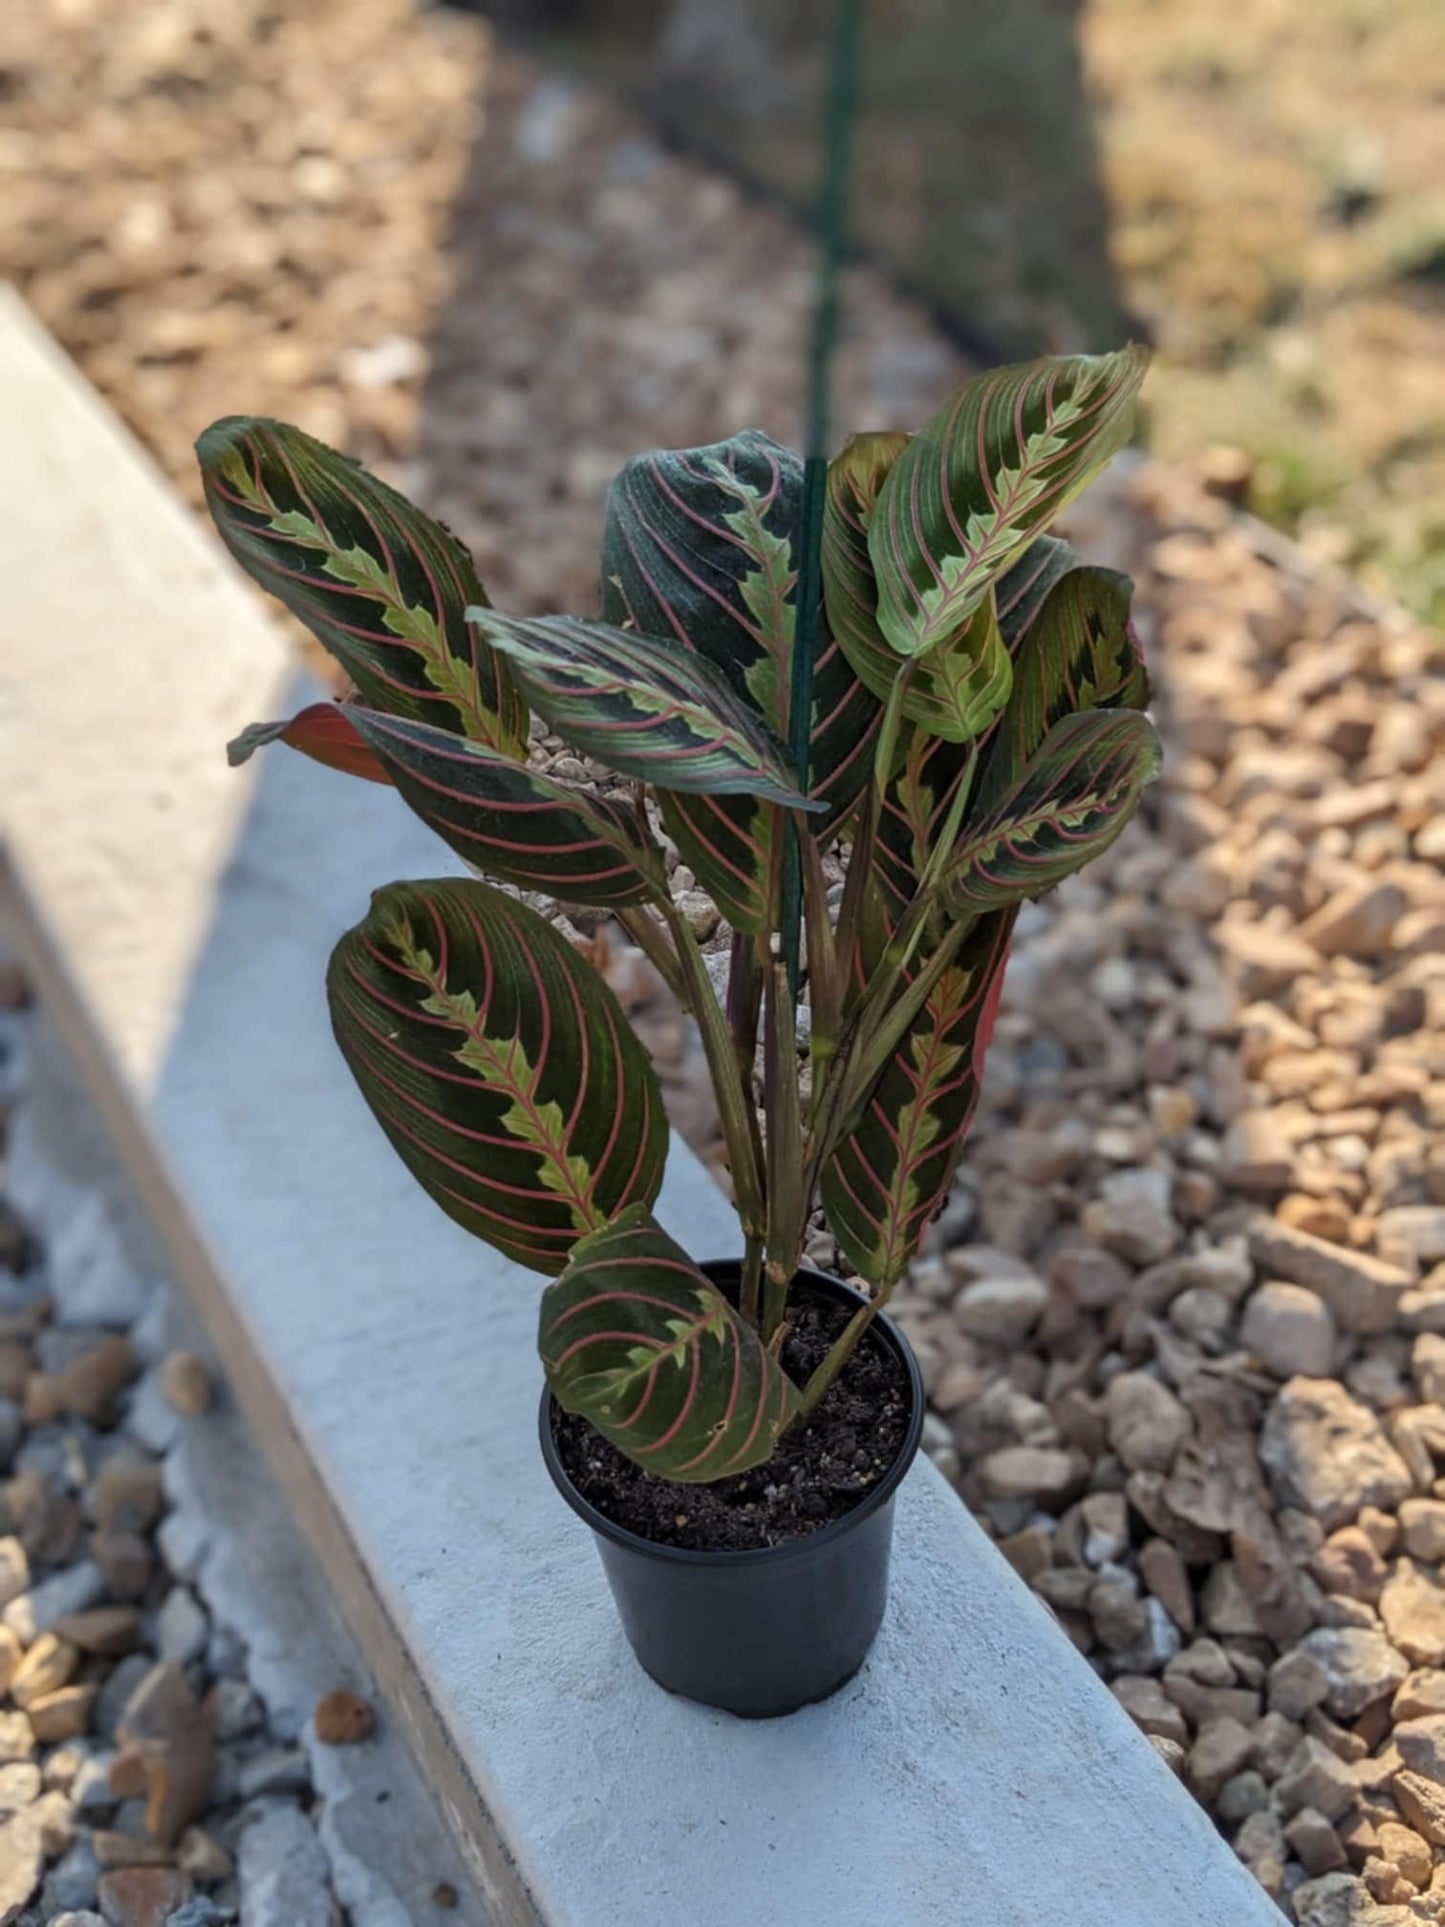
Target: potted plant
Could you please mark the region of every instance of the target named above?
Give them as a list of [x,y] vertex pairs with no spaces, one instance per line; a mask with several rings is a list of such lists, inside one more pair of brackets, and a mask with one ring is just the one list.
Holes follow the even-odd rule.
[[[974,1107],[1016,910],[1113,843],[1159,764],[1124,576],[1083,565],[1046,527],[1126,439],[1145,357],[1134,349],[997,370],[967,382],[920,433],[859,435],[831,462],[810,537],[801,460],[760,433],[630,461],[608,492],[599,619],[505,616],[489,606],[463,546],[391,489],[293,427],[251,418],[218,421],[198,443],[209,504],[231,553],[335,655],[354,687],[347,701],[246,730],[230,748],[236,762],[272,738],[395,789],[467,864],[487,877],[389,883],[333,951],[327,986],[337,1042],[378,1121],[415,1177],[451,1218],[541,1274],[542,1452],[560,1492],[594,1530],[626,1629],[644,1666],[668,1688],[745,1715],[779,1714],[835,1690],[861,1663],[883,1613],[894,1495],[920,1439],[924,1403],[916,1365],[884,1308],[950,1186]],[[617,919],[698,1023],[716,1093],[740,1225],[740,1254],[687,1253],[652,1216],[669,1140],[658,1079],[614,996],[586,956],[532,905],[533,895]],[[714,899],[732,933],[724,996],[669,884],[668,840]],[[572,786],[528,758],[528,712],[613,776]],[[851,1285],[801,1266],[819,1197]]]

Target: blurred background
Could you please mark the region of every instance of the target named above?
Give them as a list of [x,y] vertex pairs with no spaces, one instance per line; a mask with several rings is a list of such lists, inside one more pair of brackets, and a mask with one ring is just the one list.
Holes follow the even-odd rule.
[[[0,17],[0,264],[89,375],[188,490],[192,436],[216,414],[281,414],[380,466],[453,522],[475,548],[494,596],[517,607],[589,607],[602,486],[629,451],[761,426],[796,440],[812,256],[798,216],[814,190],[827,0],[505,0],[463,9],[411,0],[32,0]],[[1445,618],[1445,11],[1436,0],[1253,0],[1226,15],[1209,0],[869,0],[854,201],[858,245],[838,371],[838,428],[915,424],[969,364],[1147,336],[1159,350],[1142,430],[1146,443],[1422,615]]]

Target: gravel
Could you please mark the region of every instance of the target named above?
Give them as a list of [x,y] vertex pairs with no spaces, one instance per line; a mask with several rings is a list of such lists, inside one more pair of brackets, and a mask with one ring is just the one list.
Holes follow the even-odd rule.
[[[267,1590],[292,1586],[284,1548],[256,1535],[262,1497],[233,1440],[236,1421],[200,1360],[167,1340],[176,1322],[164,1283],[149,1278],[142,1297],[108,1291],[108,1324],[92,1325],[95,1280],[137,1277],[115,1208],[40,1163],[45,1136],[25,1115],[31,1018],[16,1007],[0,1008],[0,1202],[8,1186],[55,1201],[66,1233],[49,1244],[33,1233],[13,1244],[21,1269],[0,1268],[0,1369],[15,1381],[26,1414],[12,1448],[0,1452],[0,1922],[10,1927],[99,1918],[106,1927],[213,1927],[243,1919],[247,1927],[333,1927],[342,1917],[361,1927],[398,1918],[390,1848],[379,1849],[375,1876],[355,1836],[360,1805],[374,1835],[377,1791],[394,1800],[423,1868],[440,1826],[419,1819],[392,1752],[355,1745],[378,1731],[376,1708],[348,1686],[341,1661],[324,1698],[287,1668],[288,1636],[253,1618],[257,1652],[223,1613],[241,1594],[211,1572],[210,1547],[231,1536],[273,1564]],[[124,1359],[124,1380],[111,1368],[98,1402],[38,1398],[34,1390],[93,1358]],[[237,1526],[236,1496],[197,1502],[196,1453],[221,1461],[245,1491],[246,1523]],[[325,1772],[314,1772],[303,1729],[326,1705]],[[471,1895],[447,1909],[419,1900],[415,1920],[478,1919]],[[20,980],[0,969],[6,1004],[23,1004]],[[453,1870],[450,1851],[437,1853],[431,1887]],[[81,1295],[66,1290],[71,1265],[87,1283]],[[358,1765],[351,1779],[340,1764],[342,1748]]]

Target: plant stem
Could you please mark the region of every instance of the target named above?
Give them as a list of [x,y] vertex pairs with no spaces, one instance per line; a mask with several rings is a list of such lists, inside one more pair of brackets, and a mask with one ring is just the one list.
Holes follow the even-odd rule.
[[818,845],[799,821],[799,844],[803,857],[803,897],[807,938],[807,967],[809,1011],[811,1027],[809,1045],[810,1064],[814,1081],[822,1074],[836,1044],[841,1002],[835,944],[829,913],[826,878]]
[[900,671],[890,688],[884,706],[874,750],[874,786],[881,802],[892,779],[902,718],[902,703],[913,674],[914,664],[910,659]]
[[858,1310],[808,1380],[804,1388],[796,1422],[805,1422],[811,1417],[846,1364],[874,1318],[885,1306],[892,1291],[880,1291]]
[[775,961],[769,970],[764,1015],[764,1087],[767,1169],[767,1248],[762,1322],[759,1329],[765,1345],[776,1335],[783,1318],[787,1292],[800,1260],[809,1194],[803,1183],[802,1161],[803,1151],[796,1041],[795,1008],[785,966]]
[[692,928],[670,899],[663,908],[676,948],[685,990],[681,1000],[699,1024],[732,1171],[735,1200],[745,1237],[765,1236],[767,1222],[761,1152],[756,1114],[749,1092],[744,1087],[731,1036]]
[[683,977],[676,952],[668,941],[665,929],[653,917],[646,907],[617,908],[614,913],[617,921],[652,964],[679,1002],[686,1002]]
[[735,932],[732,939],[725,1011],[745,1091],[751,1092],[755,1073],[763,977],[757,939],[741,932]]
[[761,1309],[761,1281],[764,1253],[764,1240],[756,1235],[748,1235],[745,1244],[739,1305],[743,1318],[754,1330],[758,1329]]
[[[841,1010],[847,1009],[854,990],[858,947],[861,940],[862,920],[879,819],[880,799],[876,786],[871,782],[863,792],[848,859],[844,888],[835,935],[835,951],[839,981]],[[815,1077],[813,1096],[815,1109],[822,1092]]]

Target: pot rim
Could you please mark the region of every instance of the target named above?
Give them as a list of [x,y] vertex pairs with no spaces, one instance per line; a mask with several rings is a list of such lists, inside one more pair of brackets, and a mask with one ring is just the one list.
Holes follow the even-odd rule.
[[[817,1553],[852,1532],[891,1500],[916,1458],[927,1408],[920,1368],[906,1336],[886,1312],[878,1312],[870,1329],[893,1350],[905,1369],[910,1403],[910,1419],[893,1464],[867,1495],[849,1511],[818,1530],[780,1545],[741,1550],[684,1548],[657,1543],[608,1518],[576,1489],[560,1459],[551,1430],[552,1394],[544,1384],[539,1404],[539,1433],[543,1459],[552,1481],[567,1504],[596,1534],[638,1555],[699,1568],[718,1567],[734,1570],[765,1562],[782,1563]],[[858,1308],[867,1302],[863,1295],[831,1275],[806,1266],[795,1272],[793,1283],[806,1282],[823,1288],[828,1295]],[[707,1260],[698,1266],[706,1274],[740,1271],[741,1260]]]

